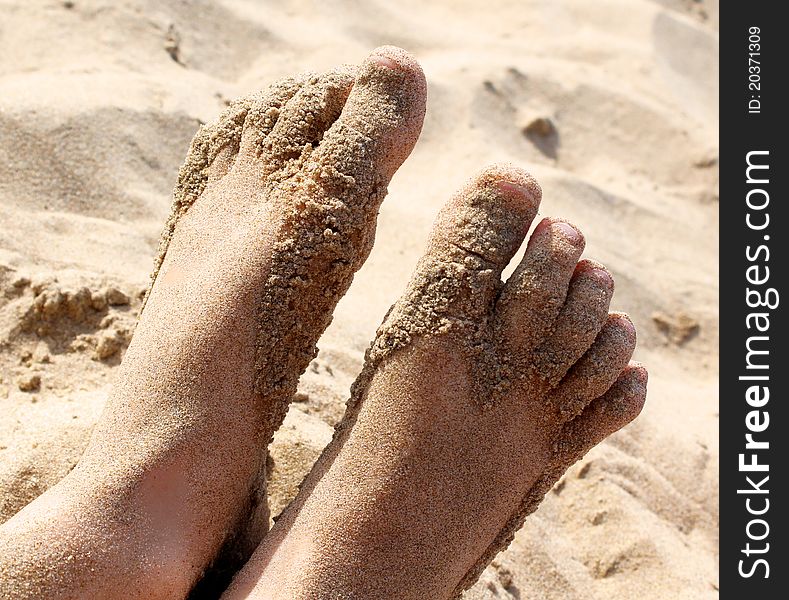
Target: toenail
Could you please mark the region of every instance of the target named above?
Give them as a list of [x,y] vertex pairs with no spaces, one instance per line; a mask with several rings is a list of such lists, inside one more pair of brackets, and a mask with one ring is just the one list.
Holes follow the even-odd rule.
[[498,181],[497,185],[500,191],[505,194],[516,194],[519,196],[531,199],[534,191],[527,187],[511,181]]
[[620,315],[618,320],[622,328],[626,329],[631,335],[635,335],[636,331],[635,327],[630,318],[624,315]]
[[639,383],[646,385],[648,381],[648,372],[644,365],[640,362],[636,361],[631,361],[628,367],[635,375]]
[[589,273],[598,279],[602,283],[608,287],[612,287],[614,283],[611,275],[606,270],[598,268],[594,268],[589,271]]
[[561,232],[568,240],[572,244],[577,246],[583,241],[583,237],[577,229],[568,223],[564,222],[555,222],[553,225],[556,230]]
[[550,223],[549,219],[545,218],[540,221],[535,228],[533,233],[529,238],[527,245],[527,249],[531,249],[536,240],[544,230],[550,227]]
[[538,224],[535,228],[534,233],[535,234],[539,233],[550,227],[551,223],[550,219],[546,218],[543,218]]
[[393,70],[398,71],[402,69],[399,63],[391,58],[383,55],[379,55],[373,54],[370,58],[379,65],[387,68]]

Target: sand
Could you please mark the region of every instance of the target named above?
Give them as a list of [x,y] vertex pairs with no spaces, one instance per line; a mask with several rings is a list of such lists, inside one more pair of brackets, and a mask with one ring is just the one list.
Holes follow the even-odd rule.
[[0,519],[7,518],[67,472],[80,456],[134,326],[180,166],[199,123],[213,121],[229,101],[293,73],[360,61],[373,46],[392,42],[413,51],[423,66],[430,86],[427,119],[417,148],[393,181],[379,219],[376,244],[321,341],[272,452],[272,507],[283,507],[338,419],[375,327],[406,286],[440,205],[472,174],[491,161],[511,161],[528,167],[543,187],[542,215],[563,215],[585,231],[587,255],[607,265],[618,283],[613,308],[629,312],[640,333],[636,358],[650,366],[650,396],[641,417],[570,470],[467,598],[717,598],[717,118],[716,105],[717,3],[672,1],[470,3],[256,3],[250,2],[77,2],[2,2],[0,89],[0,492]]

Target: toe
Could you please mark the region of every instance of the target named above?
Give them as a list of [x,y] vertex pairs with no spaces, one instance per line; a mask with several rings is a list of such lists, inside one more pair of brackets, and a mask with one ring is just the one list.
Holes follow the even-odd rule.
[[239,149],[239,145],[238,140],[230,140],[217,152],[215,157],[206,170],[207,179],[207,183],[212,183],[220,179],[226,175],[234,165]]
[[410,153],[420,133],[425,112],[426,84],[423,72],[413,57],[401,49],[387,46],[375,50],[361,65],[351,92],[339,118],[327,132],[306,168],[307,173],[317,185],[325,189],[332,195],[351,189],[357,197],[386,186],[394,173]]
[[646,397],[648,374],[644,367],[632,362],[622,372],[614,384],[606,393],[589,404],[580,414],[565,425],[560,434],[557,444],[558,460],[564,468],[578,460],[593,447],[610,435],[635,419],[642,410]]
[[243,100],[231,103],[220,115],[216,122],[202,126],[194,138],[183,169],[188,169],[189,178],[203,178],[206,182],[216,180],[224,176],[231,168],[239,151],[241,135],[244,120],[249,106]]
[[584,238],[578,230],[568,223],[560,220],[544,219],[535,229],[530,239],[523,259],[505,285],[497,302],[496,309],[497,326],[506,334],[500,336],[512,355],[518,358],[526,358],[550,330],[564,303],[573,273],[584,247]]
[[254,143],[259,143],[270,133],[278,118],[280,108],[292,98],[304,83],[306,74],[279,80],[263,91],[243,97],[231,103],[221,114],[216,122],[202,126],[194,138],[181,171],[176,189],[176,198],[180,195],[184,196],[184,204],[190,204],[203,190],[207,183],[223,177],[232,167],[242,145],[242,135],[245,140],[244,146]]
[[202,193],[209,182],[220,178],[230,169],[237,155],[244,120],[246,116],[247,107],[236,101],[222,112],[216,122],[202,125],[192,139],[185,161],[181,167],[174,191],[175,209],[176,213],[187,210]]
[[241,147],[242,135],[251,135],[262,140],[272,129],[278,117],[279,110],[298,90],[304,82],[304,76],[279,80],[266,90],[234,101],[222,112],[216,122],[201,126],[191,143],[185,161],[180,170],[174,193],[173,212],[167,226],[171,233],[176,219],[187,210],[202,193],[208,183],[224,176],[234,164]]
[[261,147],[264,168],[270,171],[285,170],[289,162],[310,152],[321,139],[326,131],[338,118],[348,97],[354,82],[354,70],[349,67],[342,67],[318,76],[310,77],[280,111],[279,116],[270,133],[265,139]]
[[535,180],[523,171],[512,166],[498,165],[487,168],[460,190],[441,210],[434,226],[425,255],[421,259],[406,292],[387,318],[384,328],[404,339],[414,334],[445,332],[459,327],[467,334],[471,330],[481,332],[487,327],[496,293],[500,287],[500,274],[520,245],[538,208],[541,192]]
[[578,263],[568,289],[567,298],[553,326],[552,332],[534,351],[533,365],[538,375],[552,387],[558,384],[573,364],[577,362],[591,346],[607,320],[608,310],[614,287],[613,278],[601,264],[585,260]]
[[284,108],[288,103],[306,83],[315,77],[313,73],[302,73],[292,77],[285,78],[276,82],[264,91],[242,98],[235,103],[245,109],[245,119],[243,125],[243,136],[241,140],[241,151],[252,156],[257,156],[264,145],[264,141],[277,124]]
[[520,246],[537,211],[541,197],[541,191],[535,180],[523,170],[508,165],[494,165],[481,172],[457,193],[440,211],[433,229],[425,256],[421,259],[417,272],[421,282],[437,281],[447,286],[444,297],[448,303],[447,312],[456,318],[478,322],[487,318],[501,284],[499,276]]
[[489,269],[498,277],[520,246],[537,211],[541,200],[541,191],[536,181],[522,169],[508,165],[492,165],[483,170],[471,180],[446,203],[438,215],[430,240],[429,258],[440,256],[444,259],[464,263],[470,258],[477,258],[481,268]]
[[553,401],[565,421],[575,417],[593,400],[603,395],[615,382],[630,360],[636,345],[636,329],[627,315],[620,313],[609,314],[606,322],[591,347],[571,369],[551,395]]

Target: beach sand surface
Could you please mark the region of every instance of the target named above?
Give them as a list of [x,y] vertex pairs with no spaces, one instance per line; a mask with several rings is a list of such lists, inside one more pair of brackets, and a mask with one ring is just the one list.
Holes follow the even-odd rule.
[[295,72],[360,61],[375,46],[394,43],[411,51],[423,65],[429,84],[428,112],[420,142],[395,178],[380,213],[376,246],[337,310],[272,448],[270,492],[274,515],[284,507],[330,436],[378,323],[405,287],[439,207],[467,178],[491,161],[510,161],[530,169],[544,188],[541,214],[567,217],[587,234],[587,256],[607,264],[617,280],[613,309],[628,311],[640,332],[636,358],[650,367],[649,395],[643,414],[572,467],[466,597],[476,599],[717,599],[718,477],[717,305],[718,301],[717,1],[701,0],[410,1],[96,0],[0,0],[0,345],[0,523],[66,474],[80,457],[133,330],[179,167],[198,125],[214,119],[230,100]]

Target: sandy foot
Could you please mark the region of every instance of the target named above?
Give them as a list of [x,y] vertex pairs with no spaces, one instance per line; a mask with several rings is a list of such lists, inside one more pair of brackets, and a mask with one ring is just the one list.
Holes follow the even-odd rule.
[[4,598],[184,598],[221,552],[226,562],[238,564],[253,550],[268,527],[264,484],[265,449],[283,417],[299,376],[314,355],[316,341],[331,319],[334,306],[369,253],[373,241],[377,211],[391,176],[410,152],[419,134],[425,109],[425,81],[419,65],[403,51],[388,47],[376,50],[355,73],[346,69],[284,80],[263,93],[234,102],[215,124],[202,128],[194,140],[176,188],[173,213],[167,225],[146,305],[107,405],[83,458],[67,477],[0,527],[0,595]]
[[393,599],[455,598],[472,585],[486,565],[502,550],[560,475],[594,445],[633,419],[641,410],[646,394],[646,370],[629,362],[636,342],[635,329],[626,315],[607,313],[614,280],[601,264],[579,259],[585,243],[581,234],[567,222],[545,219],[536,227],[522,262],[504,285],[500,273],[519,247],[537,210],[541,192],[534,179],[517,169],[501,166],[487,169],[450,201],[440,213],[427,251],[402,299],[391,309],[367,355],[366,366],[354,386],[347,414],[296,498],[234,581],[226,598],[305,599]]

